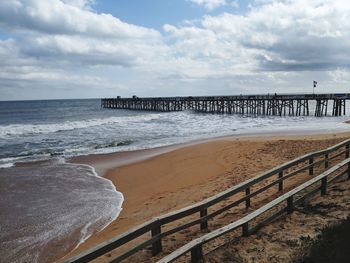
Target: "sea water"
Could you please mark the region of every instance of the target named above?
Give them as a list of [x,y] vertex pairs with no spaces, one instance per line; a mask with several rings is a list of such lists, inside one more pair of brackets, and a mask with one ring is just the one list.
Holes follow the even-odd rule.
[[197,113],[192,111],[172,112],[149,112],[122,110],[106,109],[100,108],[100,100],[54,100],[52,101],[34,101],[0,102],[0,167],[9,167],[18,162],[24,162],[98,153],[106,153],[150,148],[205,138],[223,136],[268,133],[333,132],[349,131],[350,126],[343,122],[349,117],[327,117],[317,118],[312,116],[306,117],[284,117],[272,116],[264,117]]
[[[123,197],[108,180],[98,176],[92,167],[65,163],[66,158],[81,155],[117,152],[151,148],[196,140],[222,136],[236,136],[256,134],[311,133],[318,133],[350,131],[350,125],[343,123],[349,117],[275,117],[227,115],[198,113],[193,111],[173,112],[148,112],[106,109],[100,108],[100,100],[52,100],[50,101],[32,101],[0,102],[0,262],[40,262],[49,261],[69,251],[93,233],[102,229],[118,216],[123,202]],[[30,165],[34,161],[45,161],[40,164]]]
[[51,163],[50,165],[10,168],[0,171],[0,205],[1,209],[0,220],[0,262],[53,262],[76,247],[93,233],[104,228],[117,217],[121,209],[123,197],[109,180],[98,177],[93,168],[85,165],[65,164],[59,164]]

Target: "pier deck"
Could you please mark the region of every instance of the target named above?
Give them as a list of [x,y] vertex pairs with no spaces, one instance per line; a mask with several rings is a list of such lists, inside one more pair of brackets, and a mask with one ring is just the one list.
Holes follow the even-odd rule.
[[[134,96],[131,98],[122,98],[119,96],[116,98],[107,98],[101,99],[101,107],[105,108],[122,109],[149,111],[160,111],[165,112],[189,110],[194,110],[199,112],[250,115],[285,116],[309,116],[311,113],[318,117],[330,115],[333,116],[341,116],[346,114],[346,100],[350,100],[350,93],[338,93],[336,94],[277,94],[255,95],[221,96],[200,96],[178,97],[147,97],[141,98]],[[327,110],[332,108],[332,114]]]

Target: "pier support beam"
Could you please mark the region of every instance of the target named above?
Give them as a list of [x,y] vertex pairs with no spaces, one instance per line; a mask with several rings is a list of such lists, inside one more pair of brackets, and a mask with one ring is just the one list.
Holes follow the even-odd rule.
[[236,114],[258,116],[310,116],[309,101],[315,102],[315,108],[314,115],[317,117],[327,116],[328,104],[329,99],[333,102],[332,116],[340,116],[345,115],[346,105],[346,99],[350,99],[350,93],[348,94],[303,94],[263,95],[215,96],[199,97],[171,97],[141,98],[134,96],[131,98],[106,98],[101,100],[101,107],[103,108],[136,110],[168,112],[175,111],[192,110],[200,112],[223,114]]

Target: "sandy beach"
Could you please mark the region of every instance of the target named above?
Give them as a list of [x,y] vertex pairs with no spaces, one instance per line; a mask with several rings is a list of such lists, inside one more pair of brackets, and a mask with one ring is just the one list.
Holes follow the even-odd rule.
[[[150,150],[102,155],[79,157],[71,161],[93,165],[105,177],[111,180],[117,188],[124,196],[123,210],[118,218],[102,231],[93,235],[84,243],[71,253],[67,255],[64,259],[80,253],[122,233],[135,226],[153,217],[185,206],[210,196],[282,163],[309,152],[325,148],[348,138],[350,133],[341,133],[339,134],[280,136],[271,136],[240,138],[222,138],[195,144],[167,147]],[[101,258],[97,262],[104,262],[115,254],[111,253]]]

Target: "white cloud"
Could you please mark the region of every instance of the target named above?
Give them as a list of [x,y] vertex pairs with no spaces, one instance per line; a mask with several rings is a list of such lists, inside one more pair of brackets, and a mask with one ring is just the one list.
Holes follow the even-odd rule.
[[202,6],[208,10],[211,11],[219,7],[224,6],[228,6],[226,5],[232,6],[236,8],[238,8],[239,4],[238,5],[238,0],[200,0],[187,0],[189,1],[200,6]]
[[[132,25],[108,14],[99,14],[94,11],[94,1],[84,0],[44,0],[1,0],[0,5],[0,28],[11,35],[11,39],[0,41],[0,95],[9,93],[9,88],[31,89],[28,87],[51,87],[57,90],[62,86],[78,90],[85,88],[96,91],[99,87],[110,95],[110,87],[115,87],[115,94],[120,91],[124,95],[138,94],[153,95],[147,92],[153,92],[157,95],[208,94],[220,94],[280,92],[302,92],[312,79],[318,79],[324,89],[340,91],[350,83],[350,30],[350,4],[343,0],[285,0],[281,1],[255,0],[246,14],[223,13],[215,16],[208,15],[181,26],[166,24],[161,32],[141,26]],[[208,9],[231,3],[225,1],[196,1]]]
[[92,8],[96,1],[94,0],[62,0],[62,2],[68,5],[70,5],[83,9],[92,10]]
[[220,59],[228,65],[235,66],[249,70],[290,71],[319,70],[327,70],[342,67],[350,67],[350,61],[344,54],[350,53],[350,4],[342,5],[343,1],[300,1],[284,1],[265,4],[253,9],[246,15],[223,14],[219,16],[206,16],[198,27],[175,27],[167,25],[164,30],[177,40],[174,46],[184,50],[188,50],[188,56],[200,53],[203,58],[210,56],[214,59]]
[[339,68],[337,69],[328,73],[329,77],[329,82],[331,82],[333,86],[348,86],[350,82],[350,73],[349,69]]
[[43,36],[34,36],[28,39],[23,39],[20,46],[23,55],[44,59],[48,61],[53,60],[57,61],[69,62],[73,64],[82,64],[86,66],[97,65],[112,65],[128,67],[139,64],[146,59],[151,59],[151,56],[160,55],[164,48],[161,42],[152,42],[147,39],[135,40],[104,39],[81,36],[53,35],[45,35]]
[[46,60],[50,63],[53,59],[58,65],[60,62],[89,65],[113,65],[129,67],[141,62],[162,51],[162,36],[158,31],[151,29],[126,23],[108,14],[98,14],[90,10],[94,2],[90,0],[49,0],[45,1],[37,0],[2,0],[0,4],[0,26],[13,32],[18,36],[18,40],[14,43],[22,55]]
[[84,35],[100,37],[129,38],[156,38],[160,37],[159,33],[155,30],[129,24],[123,22],[119,19],[109,14],[97,14],[85,8],[89,6],[90,1],[78,0],[72,1],[50,0],[41,1],[39,0],[0,0],[0,23],[10,28],[14,28],[25,29],[50,34],[55,34]]

